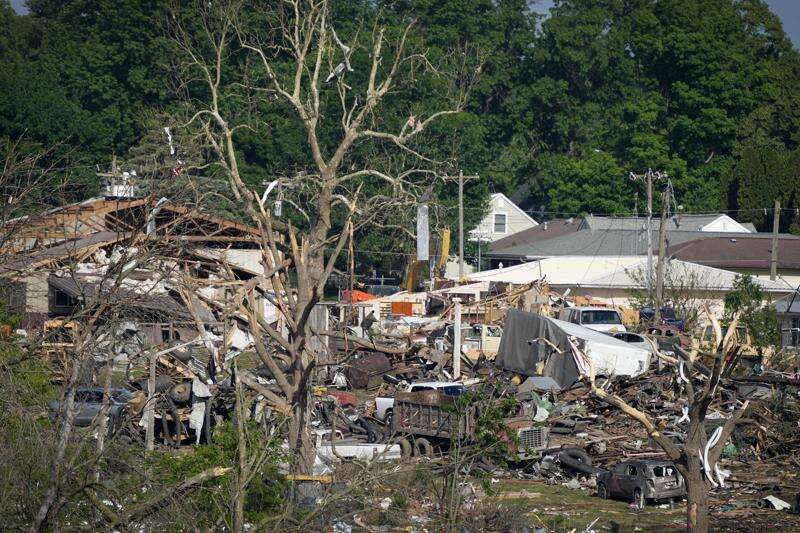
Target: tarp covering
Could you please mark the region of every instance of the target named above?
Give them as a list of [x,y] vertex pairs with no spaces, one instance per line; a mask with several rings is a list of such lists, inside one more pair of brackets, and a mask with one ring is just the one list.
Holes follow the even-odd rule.
[[[578,380],[579,372],[568,339],[574,336],[577,346],[583,350],[592,362],[598,375],[624,375],[635,376],[645,371],[649,364],[649,352],[633,346],[612,337],[578,325],[518,310],[509,310],[499,348],[496,365],[507,370],[530,376],[537,375],[537,365],[540,361],[544,362],[542,375],[553,378],[561,387],[566,387]],[[540,338],[545,339],[560,349],[564,354],[556,353],[548,343],[535,341]]]
[[371,300],[378,298],[378,296],[362,291],[354,289],[353,291],[348,290],[342,291],[342,301],[347,302],[354,303],[363,302]]
[[[506,314],[506,320],[496,360],[496,366],[526,375],[536,375],[536,365],[541,361],[547,361],[548,355],[552,352],[552,348],[545,343],[534,341],[539,338],[545,338],[569,354],[566,334],[545,316],[512,309]],[[572,362],[573,372],[565,372],[561,369],[552,368],[544,374],[552,377],[563,386],[569,384],[577,378],[577,370]],[[559,357],[559,359],[573,359],[570,357]]]

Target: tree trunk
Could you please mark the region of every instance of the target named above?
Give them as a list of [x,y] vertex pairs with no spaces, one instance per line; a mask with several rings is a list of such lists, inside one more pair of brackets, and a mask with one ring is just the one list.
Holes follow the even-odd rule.
[[51,461],[48,484],[44,497],[30,528],[30,532],[37,532],[45,529],[50,518],[50,513],[60,487],[60,471],[63,464],[70,438],[73,429],[75,416],[75,395],[82,360],[74,360],[72,364],[63,401],[61,416],[61,425],[55,455]]
[[694,533],[704,533],[708,531],[709,524],[708,515],[708,489],[700,467],[699,460],[695,458],[690,458],[689,465],[684,475],[687,491],[687,531]]
[[147,385],[147,400],[144,409],[143,414],[145,421],[146,432],[145,443],[145,451],[154,451],[155,433],[155,404],[154,406],[155,398],[156,370],[157,352],[154,347],[149,354],[149,371]]
[[238,467],[236,479],[237,483],[236,489],[233,496],[234,516],[234,520],[233,531],[238,533],[244,530],[244,501],[246,496],[247,486],[247,481],[249,474],[247,463],[246,437],[244,429],[245,420],[244,399],[241,382],[239,376],[238,367],[234,361],[235,375],[237,448]]
[[102,457],[105,451],[106,437],[109,430],[109,415],[111,408],[111,395],[113,360],[113,355],[108,355],[107,361],[103,369],[103,403],[100,411],[98,423],[96,447],[97,457],[97,461],[94,466],[93,479],[95,483],[99,483]]
[[292,407],[292,418],[289,425],[289,440],[290,448],[294,455],[293,469],[295,473],[309,475],[313,473],[313,469],[315,457],[315,443],[311,436],[309,423],[311,406],[309,398],[309,390],[298,391],[298,397]]

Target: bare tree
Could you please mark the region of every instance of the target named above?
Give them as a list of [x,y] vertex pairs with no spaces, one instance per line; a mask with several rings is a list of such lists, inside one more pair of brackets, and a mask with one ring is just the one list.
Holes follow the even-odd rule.
[[[684,318],[686,331],[692,331],[696,325],[704,305],[715,297],[713,290],[714,280],[708,275],[680,266],[668,258],[664,260],[663,273],[662,305],[673,307],[678,317]],[[644,265],[626,271],[634,283],[635,288],[629,291],[631,301],[635,307],[643,307],[652,305],[648,291],[641,289],[647,285],[646,280],[647,273]]]
[[747,401],[733,409],[724,424],[709,437],[705,429],[705,422],[709,407],[718,396],[721,388],[720,381],[731,353],[737,350],[734,339],[738,317],[734,318],[723,337],[719,322],[709,313],[715,330],[716,352],[708,355],[713,357],[714,365],[710,370],[700,364],[698,350],[686,351],[681,350],[682,356],[675,368],[678,377],[683,386],[686,410],[680,423],[686,423],[684,442],[679,442],[663,433],[650,414],[632,406],[619,396],[608,392],[596,383],[595,371],[590,359],[573,344],[572,348],[582,363],[583,373],[593,395],[608,404],[617,408],[644,427],[650,437],[676,465],[686,482],[687,494],[687,531],[708,532],[708,498],[709,486],[724,485],[724,479],[730,474],[718,468],[717,462],[729,438],[748,407]]
[[[241,298],[238,311],[248,317],[259,357],[275,376],[276,390],[261,386],[253,377],[242,371],[242,381],[262,394],[276,410],[289,415],[289,441],[298,472],[309,472],[314,462],[313,444],[309,431],[310,404],[309,387],[318,356],[311,340],[322,332],[313,329],[309,318],[346,243],[359,228],[391,220],[391,214],[401,213],[406,220],[417,198],[435,177],[435,161],[421,153],[420,137],[435,120],[461,111],[475,71],[452,77],[446,106],[423,117],[409,116],[391,127],[382,115],[385,100],[404,85],[413,85],[420,72],[444,76],[421,54],[408,49],[414,24],[411,20],[400,34],[389,39],[386,28],[376,24],[366,47],[362,47],[357,35],[350,36],[335,32],[328,0],[293,0],[265,7],[275,15],[267,27],[252,27],[236,1],[200,8],[204,15],[194,30],[176,22],[172,33],[184,56],[181,71],[188,97],[186,130],[202,136],[246,217],[261,230],[263,273],[256,285],[270,287],[267,296],[278,309],[280,325],[262,319],[254,298]],[[261,118],[256,110],[266,101],[280,102],[287,114],[303,124],[311,165],[290,176],[277,179],[285,201],[302,222],[301,229],[277,219],[266,196],[248,187],[237,143],[238,131],[247,127],[255,131]],[[401,168],[384,156],[364,163],[355,153],[365,142],[392,147],[403,159]],[[229,80],[233,56],[242,57],[251,68]],[[351,63],[365,55],[368,72],[353,76]],[[365,183],[381,192],[369,195],[362,192]],[[280,361],[289,361],[289,372],[283,372]],[[250,108],[247,117],[236,111]],[[192,83],[199,78],[202,88]]]

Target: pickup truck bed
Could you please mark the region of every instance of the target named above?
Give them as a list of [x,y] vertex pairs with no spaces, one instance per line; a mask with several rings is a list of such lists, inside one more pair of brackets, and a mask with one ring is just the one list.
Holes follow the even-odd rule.
[[443,394],[438,391],[420,391],[422,392],[401,393],[396,395],[395,400],[393,420],[393,431],[398,434],[408,434],[447,439],[457,438],[462,439],[470,439],[474,436],[475,422],[475,409],[471,407],[459,413],[456,405],[457,399]]

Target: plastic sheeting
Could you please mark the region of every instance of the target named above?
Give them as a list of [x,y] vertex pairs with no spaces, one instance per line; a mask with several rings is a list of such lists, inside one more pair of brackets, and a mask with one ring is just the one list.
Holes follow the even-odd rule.
[[577,379],[578,373],[571,356],[562,356],[555,358],[548,358],[553,349],[545,343],[537,342],[536,339],[543,338],[551,342],[567,353],[567,335],[547,318],[540,315],[512,309],[508,311],[496,361],[496,366],[528,376],[537,374],[537,366],[540,361],[548,361],[544,375],[551,377],[562,387],[569,385]]
[[[609,336],[578,325],[518,310],[509,310],[495,363],[501,368],[529,376],[538,375],[537,366],[543,361],[541,375],[551,377],[564,389],[574,383],[580,375],[569,341],[570,336],[576,340],[576,344],[591,360],[597,375],[618,375],[637,376],[648,369],[650,353]],[[558,353],[547,343],[536,339],[545,339],[557,347],[563,353]]]

